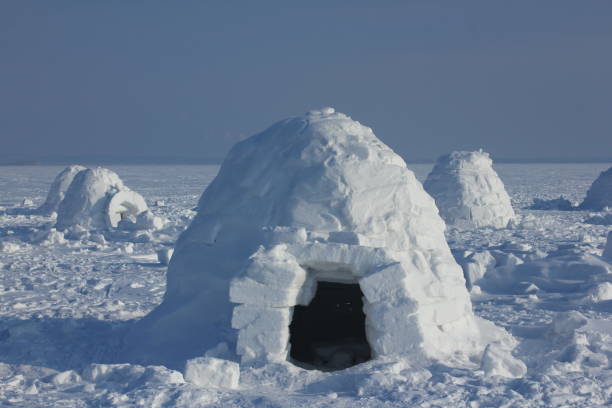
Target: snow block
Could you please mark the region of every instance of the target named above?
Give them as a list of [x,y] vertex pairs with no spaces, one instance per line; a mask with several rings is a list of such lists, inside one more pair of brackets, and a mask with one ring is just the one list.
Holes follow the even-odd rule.
[[222,389],[234,389],[238,388],[240,374],[239,365],[234,362],[219,359],[211,357],[199,357],[186,361],[184,372],[184,377],[186,381],[201,387],[208,387]]
[[524,376],[527,371],[526,365],[520,360],[512,356],[511,352],[493,344],[489,344],[485,350],[481,362],[481,368],[487,377],[497,376],[509,378],[519,378]]

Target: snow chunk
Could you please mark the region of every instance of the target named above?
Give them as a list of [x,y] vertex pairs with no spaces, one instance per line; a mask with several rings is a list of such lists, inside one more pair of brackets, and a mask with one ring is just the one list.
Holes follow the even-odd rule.
[[157,250],[156,255],[157,253],[157,258],[159,263],[163,265],[168,265],[172,256],[174,252],[174,249],[170,248],[164,248]]
[[611,167],[600,174],[598,178],[593,183],[587,192],[585,199],[580,205],[580,209],[598,211],[604,210],[605,207],[612,207],[612,167]]
[[583,221],[586,223],[596,225],[612,225],[612,210],[609,210],[598,214],[597,213],[593,214],[591,214]]
[[526,365],[520,360],[512,356],[511,352],[495,344],[489,344],[485,350],[481,362],[481,368],[487,377],[498,376],[509,378],[519,378],[524,376],[527,371]]
[[435,200],[441,215],[447,224],[463,228],[483,227],[488,226],[504,229],[515,216],[510,200],[503,183],[493,168],[489,154],[481,150],[476,152],[457,151],[439,158],[424,184],[425,189]]
[[587,296],[587,298],[589,301],[594,303],[607,301],[612,299],[612,283],[608,282],[603,282],[598,284],[592,288]]
[[0,252],[9,253],[13,253],[19,251],[21,248],[19,244],[12,242],[0,241]]
[[239,365],[237,363],[212,357],[198,357],[187,361],[185,366],[184,377],[186,381],[201,387],[208,387],[226,389],[238,389],[240,373]]
[[553,337],[560,337],[567,338],[572,336],[577,329],[584,326],[588,323],[588,319],[582,314],[576,311],[571,311],[567,312],[563,312],[558,314],[550,325],[549,328],[549,335]]
[[554,199],[544,200],[546,199],[534,198],[533,203],[528,209],[535,210],[547,210],[570,211],[575,208],[571,201],[562,196]]
[[75,176],[81,171],[86,169],[85,167],[78,165],[72,165],[67,167],[58,174],[51,185],[45,201],[38,209],[37,212],[43,215],[49,215],[54,212],[57,212],[58,208]]

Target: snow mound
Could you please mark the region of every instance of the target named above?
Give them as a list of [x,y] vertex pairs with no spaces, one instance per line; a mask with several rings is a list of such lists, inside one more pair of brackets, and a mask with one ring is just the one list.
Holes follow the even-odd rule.
[[612,210],[610,210],[600,213],[590,214],[589,217],[584,220],[584,222],[588,224],[599,225],[612,225]]
[[512,355],[509,351],[494,344],[489,344],[486,348],[483,355],[481,363],[481,368],[484,372],[486,376],[497,376],[509,378],[519,378],[524,376],[527,371],[526,365],[520,360],[512,356]]
[[[439,216],[434,202],[401,158],[375,136],[371,129],[330,108],[281,121],[233,147],[215,179],[201,196],[196,217],[178,240],[167,272],[167,289],[162,304],[137,324],[126,338],[126,353],[130,359],[161,362],[172,367],[177,367],[224,342],[245,363],[287,361],[297,340],[291,340],[294,311],[299,307],[310,306],[325,284],[340,291],[351,284],[361,290],[367,342],[373,357],[404,356],[417,364],[434,359],[467,360],[468,356],[479,356],[484,348],[482,327],[486,327],[487,342],[507,338],[509,334],[493,325],[480,325],[473,313],[462,270],[452,256],[444,236],[445,224]],[[355,344],[338,347],[327,345],[312,345],[319,359],[330,357],[340,364],[350,365],[363,356]]]
[[463,228],[483,227],[488,226],[504,229],[515,216],[510,200],[503,183],[493,168],[489,154],[481,150],[472,152],[460,151],[450,153],[439,158],[424,184],[425,189],[435,200],[441,215],[447,224]]
[[587,210],[600,211],[607,207],[612,207],[612,166],[609,169],[601,173],[597,179],[593,183],[587,192],[585,199],[580,205],[580,209]]
[[60,204],[64,198],[67,191],[75,176],[81,171],[87,169],[83,166],[77,165],[72,165],[67,167],[58,174],[51,185],[45,202],[38,208],[37,212],[43,215],[49,215],[57,211]]
[[570,211],[574,209],[574,207],[571,201],[562,196],[554,199],[544,200],[546,199],[534,198],[533,203],[528,209],[535,210],[551,210],[566,211]]
[[132,191],[125,186],[117,174],[108,169],[98,167],[94,169],[83,169],[75,175],[71,183],[58,207],[58,213],[56,227],[60,230],[83,228],[87,230],[104,230],[117,227],[120,220],[129,216],[135,217],[148,209],[146,202],[138,193]]

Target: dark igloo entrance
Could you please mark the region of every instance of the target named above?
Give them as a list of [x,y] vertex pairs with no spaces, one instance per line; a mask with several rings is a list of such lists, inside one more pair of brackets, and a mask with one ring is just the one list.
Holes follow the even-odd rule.
[[316,295],[308,306],[298,306],[294,308],[293,318],[289,328],[291,348],[290,355],[294,362],[301,366],[326,371],[340,370],[366,361],[371,358],[371,350],[366,338],[365,325],[365,316],[363,310],[362,292],[358,284],[348,284],[318,281]]

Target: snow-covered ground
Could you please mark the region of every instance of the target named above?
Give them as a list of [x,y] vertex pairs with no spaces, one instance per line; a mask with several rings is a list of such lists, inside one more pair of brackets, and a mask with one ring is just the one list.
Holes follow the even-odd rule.
[[[554,199],[562,195],[577,204],[582,200],[592,182],[610,164],[496,164],[495,168],[505,185],[519,218],[509,229],[447,230],[447,237],[457,259],[473,279],[472,300],[475,313],[510,331],[520,343],[514,354],[529,366],[524,378],[514,379],[485,375],[496,370],[482,366],[456,368],[438,364],[416,370],[401,361],[372,361],[346,370],[329,373],[303,370],[288,363],[243,369],[237,390],[203,388],[184,381],[183,374],[160,366],[143,367],[118,358],[123,333],[138,319],[160,303],[164,292],[166,267],[159,264],[155,251],[172,246],[179,233],[190,223],[199,195],[218,172],[218,166],[110,166],[130,188],[144,196],[152,212],[169,220],[167,226],[141,242],[102,240],[96,236],[80,241],[55,242],[38,238],[50,219],[13,209],[29,198],[36,207],[43,202],[52,180],[63,167],[43,166],[0,167],[0,406],[29,407],[141,406],[146,407],[252,406],[273,407],[295,406],[484,407],[612,406],[612,265],[600,258],[610,226],[583,222],[595,214],[585,211],[551,211],[525,210],[535,198]],[[432,165],[408,165],[423,182]]]

